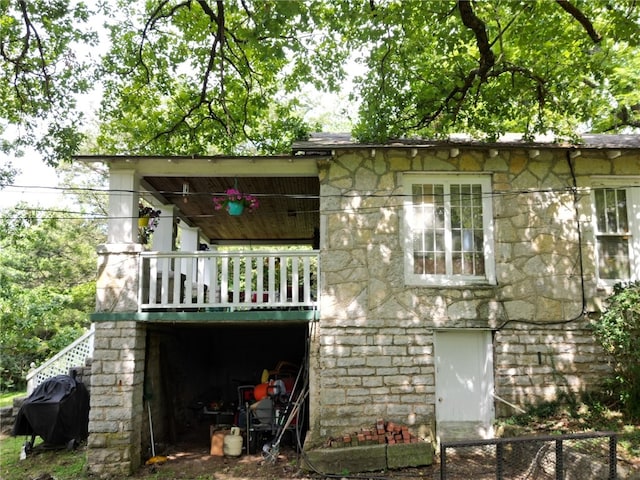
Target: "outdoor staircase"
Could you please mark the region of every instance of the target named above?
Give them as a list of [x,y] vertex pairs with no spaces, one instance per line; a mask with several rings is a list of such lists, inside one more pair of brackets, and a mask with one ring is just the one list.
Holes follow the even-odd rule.
[[95,332],[92,324],[91,329],[82,336],[37,368],[30,370],[26,377],[27,383],[27,396],[30,395],[37,386],[47,379],[57,375],[68,375],[71,368],[85,366],[88,358],[92,358],[94,347],[94,336]]

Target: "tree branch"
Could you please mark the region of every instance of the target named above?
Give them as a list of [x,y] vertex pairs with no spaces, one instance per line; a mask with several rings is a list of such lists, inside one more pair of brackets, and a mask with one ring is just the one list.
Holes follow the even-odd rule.
[[[474,32],[478,48],[480,53],[479,66],[463,76],[462,85],[456,85],[437,107],[434,111],[418,120],[412,128],[420,128],[431,124],[446,111],[452,111],[455,119],[474,84],[478,79],[477,91],[476,95],[479,95],[482,84],[487,83],[489,78],[496,78],[504,74],[518,75],[527,78],[534,83],[538,105],[542,108],[545,103],[547,91],[544,78],[537,75],[532,71],[521,66],[501,61],[500,66],[496,66],[496,58],[491,48],[495,42],[490,43],[488,37],[485,23],[474,13],[471,0],[458,0],[457,4],[462,18],[463,24]],[[513,20],[498,35],[503,34],[513,21]]]
[[476,38],[476,42],[480,55],[479,62],[480,66],[478,74],[482,79],[488,71],[492,68],[495,63],[495,55],[491,49],[491,45],[488,39],[485,23],[475,14],[470,0],[458,0],[458,6],[463,24],[468,28],[472,30]]
[[614,114],[614,116],[617,120],[610,125],[605,131],[609,131],[618,129],[624,127],[640,128],[640,117],[636,118],[636,114],[640,114],[640,103],[633,105],[622,105]]
[[[453,111],[457,113],[460,109],[475,81],[479,76],[479,69],[473,69],[464,79],[463,84],[452,89],[447,96],[431,114],[422,118],[415,124],[413,128],[418,128],[430,125],[453,103]],[[538,104],[541,108],[544,106],[546,96],[545,79],[536,75],[531,71],[523,67],[516,65],[506,63],[498,67],[494,68],[491,72],[487,72],[480,83],[485,83],[488,78],[496,78],[506,73],[513,75],[520,75],[527,78],[535,83],[536,93]]]
[[[189,121],[199,108],[205,107],[208,113],[206,117],[218,124],[227,131],[227,135],[232,135],[235,121],[228,107],[228,103],[225,97],[227,68],[235,69],[244,83],[248,93],[251,89],[251,81],[253,73],[247,56],[238,57],[233,50],[230,40],[238,44],[243,43],[226,28],[225,8],[223,0],[215,0],[211,2],[207,0],[197,0],[197,3],[213,25],[212,34],[213,38],[209,49],[207,64],[203,73],[198,100],[186,110],[182,114],[171,126],[155,135],[150,141],[151,142],[176,132],[183,125],[192,131],[195,127],[189,126]],[[218,93],[211,99],[209,81],[217,73]],[[238,61],[245,63],[250,73],[245,76],[233,59],[226,55],[227,50]],[[154,11],[153,18],[161,18],[160,12],[169,0],[162,0],[162,5]],[[222,109],[223,115],[215,114],[214,105],[218,108]],[[249,18],[251,13],[243,2],[245,12]],[[180,6],[190,5],[190,0],[185,0]],[[202,123],[206,119],[202,118],[198,123]],[[174,8],[169,16],[175,12]],[[239,52],[244,53],[241,47]]]
[[145,72],[147,83],[151,82],[149,69],[144,61],[143,56],[144,45],[147,39],[147,33],[152,30],[159,19],[164,18],[169,18],[174,15],[178,9],[191,6],[189,0],[187,0],[172,7],[169,14],[161,14],[165,6],[169,4],[169,0],[162,0],[151,14],[145,23],[142,33],[142,38],[138,47],[138,64],[141,65]]
[[[219,61],[219,81],[220,91],[218,97],[220,100],[220,104],[224,111],[227,117],[226,127],[227,133],[231,134],[230,127],[230,123],[232,116],[228,110],[225,98],[225,58],[223,50],[226,43],[226,32],[224,4],[222,0],[216,0],[216,11],[215,13],[205,0],[198,0],[198,2],[210,19],[216,23],[216,30],[212,47],[210,51],[209,61],[205,75],[203,80],[200,101],[202,104],[206,97],[209,74],[213,71],[213,67],[217,56]],[[216,45],[220,47],[216,53]]]
[[583,12],[567,0],[556,0],[556,3],[582,25],[594,43],[598,43],[603,39],[596,31],[593,25]]
[[8,52],[5,51],[3,41],[1,51],[3,58],[14,65],[14,84],[17,96],[25,100],[22,94],[18,89],[18,78],[21,73],[25,74],[29,73],[29,67],[23,67],[23,63],[27,57],[29,49],[31,45],[31,35],[33,34],[38,52],[38,70],[42,73],[43,82],[42,80],[44,94],[47,98],[51,98],[51,87],[52,79],[47,69],[47,62],[43,44],[37,30],[31,21],[25,0],[20,0],[18,2],[24,23],[25,29],[25,34],[22,40],[22,47],[17,57],[11,58]]
[[453,101],[454,103],[454,116],[456,116],[460,109],[463,102],[476,79],[479,78],[481,84],[485,81],[490,71],[495,66],[495,56],[491,48],[486,29],[486,25],[475,13],[470,0],[458,0],[457,4],[463,24],[468,28],[472,30],[475,36],[478,49],[480,54],[479,67],[473,70],[466,75],[462,86],[456,86],[447,96],[437,109],[431,114],[418,121],[418,125],[429,125],[445,111]]

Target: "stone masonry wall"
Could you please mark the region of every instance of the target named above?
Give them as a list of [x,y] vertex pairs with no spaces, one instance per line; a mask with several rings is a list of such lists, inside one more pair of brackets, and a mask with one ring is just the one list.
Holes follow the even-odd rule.
[[[581,393],[597,390],[602,384],[603,376],[610,371],[610,367],[600,347],[595,342],[587,321],[578,321],[563,325],[534,326],[518,325],[503,328],[495,334],[495,380],[497,396],[512,404],[520,406],[532,405],[540,401],[560,400],[565,402],[571,399],[579,400]],[[497,401],[496,406],[497,417],[514,415],[519,412],[508,404]]]
[[91,473],[98,476],[126,476],[133,472],[140,464],[141,456],[141,430],[142,426],[145,336],[143,327],[135,322],[118,321],[96,323],[95,349],[92,365],[91,388],[91,403],[87,457],[88,468]]
[[[376,417],[410,425],[414,431],[429,433],[433,429],[435,408],[434,330],[441,328],[482,328],[494,330],[495,380],[497,395],[519,405],[554,397],[561,389],[578,391],[595,386],[607,365],[603,355],[594,344],[582,309],[593,310],[606,292],[596,290],[589,193],[574,191],[574,173],[579,186],[589,185],[591,173],[603,175],[623,174],[630,167],[640,172],[640,159],[623,156],[610,161],[603,152],[587,152],[570,162],[566,151],[540,150],[536,156],[523,149],[503,150],[494,155],[487,150],[462,150],[453,154],[449,149],[379,149],[338,150],[334,158],[320,166],[322,295],[321,318],[313,337],[311,357],[312,372],[311,427],[310,444],[375,421]],[[404,283],[402,217],[403,172],[491,173],[493,197],[495,260],[497,284],[450,288],[408,286]],[[512,413],[502,404],[496,404],[497,414]]]

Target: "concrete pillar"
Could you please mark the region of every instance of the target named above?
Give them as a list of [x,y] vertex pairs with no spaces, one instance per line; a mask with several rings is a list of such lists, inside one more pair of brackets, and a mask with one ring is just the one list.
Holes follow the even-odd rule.
[[199,235],[200,231],[198,228],[185,226],[181,226],[181,234],[180,251],[189,252],[193,252],[198,251],[199,239]]

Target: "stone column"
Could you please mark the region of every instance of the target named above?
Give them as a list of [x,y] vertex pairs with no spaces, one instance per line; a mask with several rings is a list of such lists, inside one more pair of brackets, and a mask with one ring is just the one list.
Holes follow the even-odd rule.
[[118,313],[120,318],[116,321],[96,322],[91,378],[90,417],[87,456],[87,469],[93,474],[100,477],[122,478],[127,476],[139,467],[141,459],[141,436],[142,432],[145,341],[146,326],[136,322],[133,318],[137,309],[138,275],[138,259],[143,247],[137,243],[102,245],[98,247],[98,267],[96,313]]
[[133,321],[119,321],[96,323],[94,359],[92,364],[91,401],[87,462],[89,472],[100,477],[125,477],[132,473],[140,466],[141,456],[141,433],[143,413],[145,334],[145,326]]
[[126,244],[104,244],[97,247],[98,258],[98,267],[96,305],[96,312],[135,312],[138,308],[137,298],[139,281],[138,276],[138,269],[139,255],[143,248],[142,244],[134,243]]

